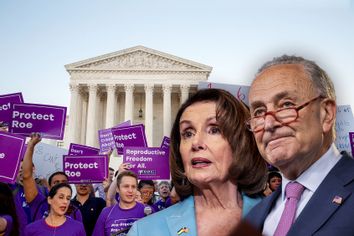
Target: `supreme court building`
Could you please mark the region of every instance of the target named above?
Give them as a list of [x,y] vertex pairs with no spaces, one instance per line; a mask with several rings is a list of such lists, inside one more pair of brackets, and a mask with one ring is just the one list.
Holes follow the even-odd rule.
[[65,133],[64,146],[68,146],[71,142],[90,146],[99,147],[98,140],[98,130],[112,127],[127,120],[131,120],[132,124],[144,124],[149,147],[160,146],[163,136],[169,136],[172,124],[179,107],[187,98],[190,94],[195,93],[199,82],[207,80],[212,68],[202,64],[162,52],[141,46],[134,47],[73,63],[64,66],[70,75],[70,88],[71,94],[69,120],[68,128]]

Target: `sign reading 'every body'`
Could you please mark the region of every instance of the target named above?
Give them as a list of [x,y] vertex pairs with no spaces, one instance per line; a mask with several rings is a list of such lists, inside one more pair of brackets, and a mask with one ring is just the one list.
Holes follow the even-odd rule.
[[21,104],[13,104],[12,118],[10,128],[10,132],[23,135],[28,136],[33,132],[39,132],[43,138],[62,140],[64,135],[65,122],[66,116],[66,107],[52,106],[37,104],[28,104],[25,103]]

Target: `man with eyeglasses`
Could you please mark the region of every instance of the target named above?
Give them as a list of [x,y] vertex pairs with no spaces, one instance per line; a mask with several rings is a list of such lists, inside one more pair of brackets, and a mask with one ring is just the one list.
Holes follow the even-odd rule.
[[258,205],[253,208],[246,218],[249,222],[265,235],[354,235],[354,174],[354,161],[347,153],[340,154],[334,144],[335,136],[336,100],[333,84],[326,72],[313,62],[299,57],[284,55],[264,64],[258,72],[250,88],[249,97],[251,117],[246,124],[255,137],[259,151],[268,163],[278,168],[283,175],[282,186]]

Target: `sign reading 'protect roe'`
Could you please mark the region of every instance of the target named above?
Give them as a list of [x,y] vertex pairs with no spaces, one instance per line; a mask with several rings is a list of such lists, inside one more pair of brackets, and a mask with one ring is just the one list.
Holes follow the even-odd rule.
[[123,163],[130,163],[130,170],[136,173],[139,179],[147,180],[164,179],[170,179],[169,160],[169,148],[159,148],[155,147],[151,148],[143,147],[125,147],[123,155]]
[[53,106],[37,104],[30,104],[24,103],[22,104],[13,104],[12,119],[9,132],[28,136],[33,132],[39,132],[43,138],[62,140],[64,135],[65,122],[66,116],[66,107]]
[[69,179],[69,183],[102,183],[103,180],[108,177],[108,161],[107,163],[108,158],[106,155],[84,156],[69,156],[65,155],[63,158],[63,168],[64,172],[68,175]]
[[147,143],[145,133],[144,125],[140,124],[139,125],[135,125],[123,127],[119,127],[113,128],[111,129],[117,150],[117,153],[121,155],[123,154],[123,148],[128,146],[135,147],[147,147]]

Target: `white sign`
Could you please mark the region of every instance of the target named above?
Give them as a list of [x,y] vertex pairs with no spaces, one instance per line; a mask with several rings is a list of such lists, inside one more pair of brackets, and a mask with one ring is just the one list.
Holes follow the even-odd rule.
[[212,88],[223,89],[229,92],[235,96],[238,99],[244,102],[245,104],[249,105],[248,96],[250,86],[239,85],[231,84],[218,83],[208,82],[202,82],[204,81],[198,83],[198,89]]
[[33,158],[33,162],[35,166],[35,177],[44,178],[48,179],[51,174],[57,171],[63,171],[63,155],[67,155],[68,154],[68,150],[51,145],[43,143],[38,143],[35,147]]
[[345,151],[349,153],[351,156],[351,148],[349,138],[349,132],[354,132],[354,119],[352,111],[350,105],[338,105],[337,107],[336,128],[336,138],[335,143],[339,151]]

